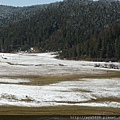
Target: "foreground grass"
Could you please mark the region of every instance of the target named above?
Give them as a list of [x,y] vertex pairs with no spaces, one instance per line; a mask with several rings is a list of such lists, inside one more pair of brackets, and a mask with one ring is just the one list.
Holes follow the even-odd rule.
[[107,108],[103,107],[105,108],[97,107],[90,107],[74,106],[64,106],[48,107],[43,107],[35,108],[19,107],[2,107],[1,105],[0,110],[0,115],[120,115],[120,110],[116,108]]

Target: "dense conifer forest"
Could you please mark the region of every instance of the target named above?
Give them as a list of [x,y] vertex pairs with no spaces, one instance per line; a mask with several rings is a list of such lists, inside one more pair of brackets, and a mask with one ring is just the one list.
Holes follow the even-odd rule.
[[[2,22],[0,22],[0,52],[13,52],[21,50],[25,51],[30,49],[31,47],[35,48],[38,52],[54,51],[58,51],[60,54],[60,58],[73,59],[77,60],[82,59],[100,61],[120,61],[120,1],[112,0],[111,1],[105,0],[94,1],[90,0],[64,0],[63,2],[59,2],[47,5],[39,6],[34,6],[22,8],[8,7],[8,11],[5,6],[6,13],[0,14],[0,18]],[[10,15],[9,12],[12,9],[13,12]],[[19,13],[15,11],[19,11]]]
[[9,25],[10,24],[14,23],[27,18],[31,17],[42,9],[44,9],[48,6],[46,5],[38,5],[30,6],[26,7],[28,6],[24,7],[14,7],[10,6],[0,5],[0,28],[2,28]]

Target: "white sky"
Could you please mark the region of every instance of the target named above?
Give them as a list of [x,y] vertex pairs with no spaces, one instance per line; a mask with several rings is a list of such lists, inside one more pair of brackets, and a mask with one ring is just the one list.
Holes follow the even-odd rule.
[[0,0],[0,4],[4,5],[15,6],[27,6],[41,4],[46,4],[55,2],[60,1],[64,1],[62,0]]

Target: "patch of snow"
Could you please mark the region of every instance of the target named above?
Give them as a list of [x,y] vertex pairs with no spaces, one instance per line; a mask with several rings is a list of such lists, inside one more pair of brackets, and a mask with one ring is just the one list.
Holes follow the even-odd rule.
[[30,80],[26,79],[16,79],[4,78],[0,78],[0,83],[23,83],[30,82]]
[[6,106],[5,105],[10,106],[8,105],[17,106],[36,107],[49,106],[68,105],[82,106],[109,107],[120,108],[120,103],[118,102],[113,101],[97,102],[88,102],[91,100],[96,100],[100,98],[111,98],[120,99],[120,80],[119,78],[116,78],[112,79],[81,79],[77,81],[69,81],[52,84],[44,86],[30,86],[26,85],[8,84],[0,84],[0,105]]
[[98,103],[92,102],[90,103],[73,103],[75,104],[72,103],[68,104],[70,103],[65,104],[67,103],[58,103],[58,105],[62,105],[71,106],[83,106],[96,107],[109,107],[116,108],[120,108],[120,103],[116,102],[104,102]]

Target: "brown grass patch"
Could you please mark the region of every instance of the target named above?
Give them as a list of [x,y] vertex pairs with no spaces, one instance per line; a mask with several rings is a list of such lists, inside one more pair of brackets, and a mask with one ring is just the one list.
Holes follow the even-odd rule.
[[74,106],[62,106],[50,107],[46,107],[32,108],[20,107],[16,107],[12,106],[14,107],[0,107],[0,115],[120,115],[120,110],[116,108],[104,108],[94,107],[90,107]]

